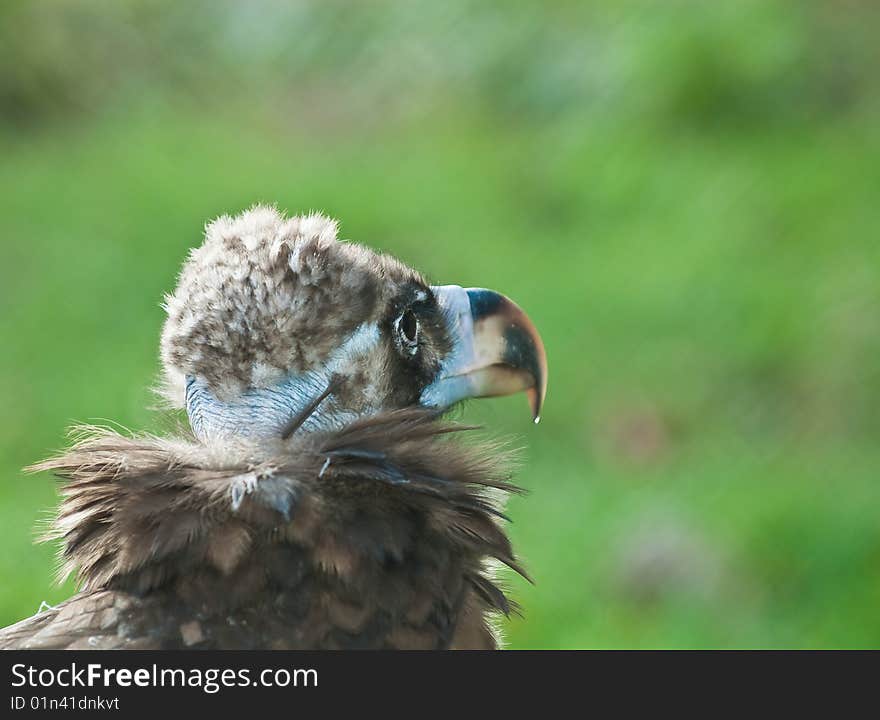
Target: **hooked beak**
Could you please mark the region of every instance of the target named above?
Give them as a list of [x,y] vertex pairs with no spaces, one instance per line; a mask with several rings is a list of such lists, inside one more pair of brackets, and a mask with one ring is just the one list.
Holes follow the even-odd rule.
[[446,408],[465,398],[501,396],[526,391],[535,424],[539,421],[547,385],[547,363],[545,349],[535,326],[524,312],[510,299],[491,290],[448,285],[431,287],[445,318],[453,348],[441,367],[435,380],[422,391],[420,402],[424,406]]

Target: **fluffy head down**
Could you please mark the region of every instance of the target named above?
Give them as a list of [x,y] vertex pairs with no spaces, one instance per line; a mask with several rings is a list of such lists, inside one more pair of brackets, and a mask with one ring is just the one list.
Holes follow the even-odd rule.
[[176,407],[183,407],[186,376],[199,377],[221,401],[232,399],[246,389],[271,387],[289,375],[306,372],[324,363],[346,338],[364,323],[379,323],[378,314],[402,283],[423,283],[417,274],[398,261],[355,244],[338,242],[336,221],[319,214],[286,218],[272,207],[257,206],[235,217],[223,216],[208,224],[203,245],[192,250],[181,272],[176,290],[165,299],[166,319],[161,340],[165,395]]

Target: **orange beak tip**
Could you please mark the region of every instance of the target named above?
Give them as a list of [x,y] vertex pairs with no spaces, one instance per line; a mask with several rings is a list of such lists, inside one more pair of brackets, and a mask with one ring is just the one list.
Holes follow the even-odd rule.
[[534,424],[538,424],[541,419],[541,413],[543,402],[543,398],[536,387],[531,387],[526,392],[530,407],[532,411],[533,419]]

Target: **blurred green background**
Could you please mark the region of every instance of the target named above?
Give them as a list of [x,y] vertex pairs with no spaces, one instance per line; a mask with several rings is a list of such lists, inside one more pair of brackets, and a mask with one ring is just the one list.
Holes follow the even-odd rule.
[[161,299],[206,220],[266,200],[292,213],[319,208],[341,219],[341,235],[392,252],[439,281],[497,288],[527,308],[546,341],[552,374],[543,422],[532,428],[523,397],[470,404],[461,414],[524,447],[520,481],[531,493],[510,503],[514,541],[538,584],[508,579],[525,617],[504,623],[511,647],[860,647],[880,645],[880,8],[873,0],[692,2],[369,2],[5,2],[0,7],[0,214],[3,226],[0,271],[0,528],[0,623],[11,623],[73,592],[53,585],[53,547],[33,545],[35,527],[57,500],[48,476],[24,477],[18,469],[65,445],[64,428],[74,421],[112,420],[132,429],[162,428],[149,388],[156,378]]

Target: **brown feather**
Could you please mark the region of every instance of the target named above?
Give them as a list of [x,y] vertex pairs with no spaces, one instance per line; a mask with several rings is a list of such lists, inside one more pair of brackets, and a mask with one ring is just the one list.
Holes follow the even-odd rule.
[[522,573],[499,521],[498,494],[518,491],[509,481],[509,457],[494,446],[465,445],[448,435],[468,428],[440,421],[429,412],[411,409],[385,413],[328,433],[299,433],[290,438],[246,444],[205,445],[190,438],[127,437],[105,429],[80,440],[70,450],[31,468],[51,471],[65,479],[62,504],[49,537],[62,540],[62,573],[74,573],[82,591],[69,601],[0,631],[0,648],[359,648],[404,648],[495,647],[488,620],[493,613],[509,613],[511,605],[485,569],[493,558]]

